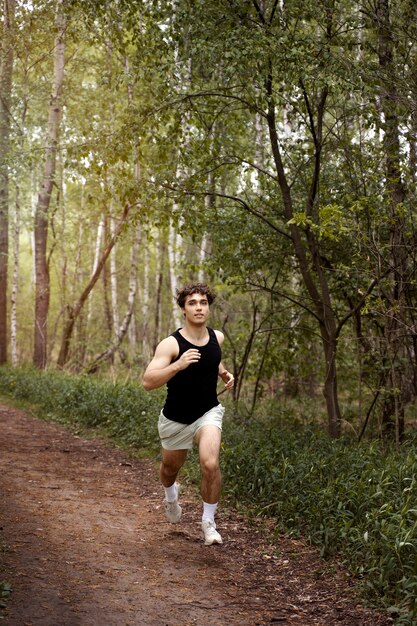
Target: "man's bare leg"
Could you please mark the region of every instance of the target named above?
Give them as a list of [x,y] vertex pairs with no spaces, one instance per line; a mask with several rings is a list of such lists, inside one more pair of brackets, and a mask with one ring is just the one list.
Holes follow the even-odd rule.
[[221,438],[221,431],[217,426],[211,425],[207,425],[198,430],[195,437],[198,446],[201,472],[201,495],[204,502],[211,504],[217,504],[220,496],[221,484],[221,475],[219,461]]
[[219,461],[221,438],[221,430],[216,426],[212,425],[208,425],[201,428],[196,435],[196,442],[199,448],[200,465],[202,478],[201,481],[201,493],[203,500],[203,506],[202,527],[206,545],[218,544],[222,544],[222,538],[216,529],[216,525],[214,519],[220,494],[221,484],[221,475]]
[[169,488],[174,484],[179,471],[185,462],[187,454],[187,450],[170,450],[162,449],[162,460],[160,466],[160,478],[162,483],[165,488]]
[[162,449],[162,460],[160,466],[160,478],[165,490],[165,496],[164,505],[166,517],[170,523],[177,523],[181,520],[182,510],[178,503],[179,487],[176,482],[177,474],[184,463],[187,455],[187,450],[168,450]]

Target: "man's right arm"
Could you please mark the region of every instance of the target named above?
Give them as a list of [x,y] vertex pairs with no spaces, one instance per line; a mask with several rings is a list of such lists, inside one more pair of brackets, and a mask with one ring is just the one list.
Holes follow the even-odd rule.
[[188,367],[190,364],[198,362],[201,353],[195,349],[191,349],[182,354],[180,358],[176,361],[172,362],[178,354],[178,345],[175,339],[170,336],[165,339],[158,345],[153,358],[151,362],[147,368],[143,377],[143,386],[147,392],[162,386],[166,383],[176,374],[180,371]]

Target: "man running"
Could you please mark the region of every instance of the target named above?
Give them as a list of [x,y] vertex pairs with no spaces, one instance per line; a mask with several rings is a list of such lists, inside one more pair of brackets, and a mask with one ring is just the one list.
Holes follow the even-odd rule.
[[207,326],[211,306],[216,296],[206,284],[198,283],[185,286],[177,295],[177,302],[184,314],[184,326],[160,342],[143,378],[144,389],[149,391],[167,384],[166,401],[159,418],[158,429],[162,447],[162,459],[160,467],[160,478],[165,490],[165,511],[168,521],[175,524],[180,521],[182,510],[178,502],[180,485],[175,480],[186,459],[187,453],[194,443],[198,446],[201,473],[201,494],[203,501],[202,528],[206,545],[221,544],[223,539],[216,529],[215,516],[221,489],[221,477],[219,461],[222,423],[224,408],[218,401],[216,390],[218,377],[222,378],[226,389],[232,389],[234,382],[234,376],[225,369],[221,361],[221,348],[224,338],[223,333]]

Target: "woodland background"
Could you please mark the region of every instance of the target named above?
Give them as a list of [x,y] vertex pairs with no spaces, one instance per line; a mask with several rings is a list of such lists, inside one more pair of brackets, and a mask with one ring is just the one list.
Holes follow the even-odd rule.
[[210,323],[225,332],[224,361],[237,380],[232,397],[220,396],[228,407],[221,455],[226,497],[249,512],[275,520],[277,532],[299,533],[320,547],[323,555],[336,554],[362,584],[368,600],[387,609],[401,626],[417,624],[417,460],[415,449],[417,374],[416,298],[417,4],[412,0],[84,0],[3,0],[1,4],[0,90],[0,393],[32,404],[37,414],[83,428],[101,428],[120,444],[147,454],[157,454],[155,418],[162,402],[161,390],[146,395],[139,381],[158,341],[182,324],[174,298],[176,287],[192,280],[208,281],[218,293]]
[[411,0],[205,0],[139,1],[3,0],[1,17],[0,124],[0,362],[83,372],[113,371],[139,378],[158,341],[180,325],[173,295],[178,285],[191,280],[208,280],[219,293],[211,324],[226,332],[225,361],[237,379],[233,400],[248,417],[259,407],[296,399],[318,420],[324,419],[331,438],[338,438],[343,430],[361,438],[366,430],[401,442],[408,423],[413,423],[417,389],[416,252],[417,5]]

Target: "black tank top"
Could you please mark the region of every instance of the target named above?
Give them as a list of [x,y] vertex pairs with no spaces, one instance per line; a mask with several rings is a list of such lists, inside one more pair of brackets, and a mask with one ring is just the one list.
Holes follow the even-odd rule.
[[173,361],[177,361],[184,352],[192,348],[198,349],[201,354],[199,362],[192,364],[175,375],[167,382],[167,395],[163,411],[166,418],[180,423],[191,424],[205,413],[218,404],[217,393],[216,391],[219,365],[221,361],[221,349],[213,329],[208,328],[209,338],[208,343],[202,346],[196,346],[185,339],[178,330],[171,334],[177,341],[179,346],[179,354]]

